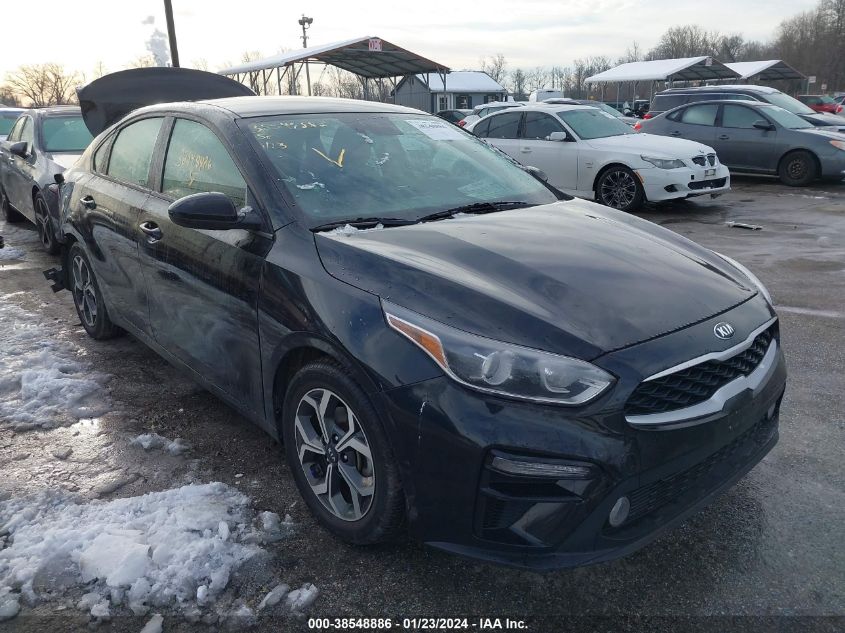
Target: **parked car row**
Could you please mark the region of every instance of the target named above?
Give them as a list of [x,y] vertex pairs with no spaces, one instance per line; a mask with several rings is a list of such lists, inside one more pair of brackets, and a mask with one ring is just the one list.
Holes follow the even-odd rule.
[[[725,490],[763,458],[777,442],[779,409],[787,378],[776,314],[766,288],[744,266],[648,221],[566,195],[482,140],[438,118],[395,105],[352,100],[240,96],[241,85],[217,83],[217,100],[202,89],[208,74],[170,76],[179,69],[158,69],[148,74],[107,75],[79,92],[93,140],[61,184],[62,265],[49,273],[57,287],[70,289],[83,328],[97,340],[128,331],[283,443],[287,463],[302,497],[323,527],[354,545],[385,541],[405,531],[439,549],[496,562],[543,569],[607,561],[636,550]],[[472,125],[481,137],[519,156],[578,165],[572,172],[554,172],[554,181],[582,194],[601,172],[608,199],[647,189],[651,196],[700,182],[705,193],[725,190],[729,176],[710,149],[696,142],[642,134],[602,110],[582,105],[536,104],[495,112]],[[633,167],[605,169],[609,155],[629,158]],[[154,99],[156,77],[172,88],[166,98]]]

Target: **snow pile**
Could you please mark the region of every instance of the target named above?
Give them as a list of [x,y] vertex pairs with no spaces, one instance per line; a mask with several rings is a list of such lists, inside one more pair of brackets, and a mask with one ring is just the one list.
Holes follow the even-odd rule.
[[312,584],[306,583],[299,589],[290,592],[286,598],[286,603],[292,612],[302,612],[315,601],[319,594],[318,588]]
[[[28,603],[58,598],[71,588],[80,586],[89,591],[76,604],[99,619],[109,618],[111,608],[123,605],[139,616],[153,607],[171,607],[186,614],[211,604],[226,589],[231,575],[246,561],[263,550],[256,544],[241,542],[241,536],[254,533],[256,517],[250,509],[248,497],[222,483],[210,483],[110,501],[83,503],[60,492],[44,492],[32,498],[0,501],[0,534],[8,534],[6,547],[0,551],[0,617],[14,617],[18,610],[19,595]],[[256,522],[261,530],[263,519]]]
[[190,449],[190,444],[181,438],[177,438],[172,441],[155,433],[140,435],[131,440],[130,444],[134,446],[140,446],[146,451],[153,449],[162,449],[172,455],[176,456],[181,454]]
[[25,251],[21,249],[17,248],[9,247],[0,248],[0,261],[13,260],[23,259],[25,256]]
[[92,371],[90,364],[80,360],[80,351],[69,343],[58,341],[38,320],[37,316],[8,301],[10,295],[0,297],[0,408],[0,423],[9,424],[18,430],[39,427],[50,427],[65,420],[100,416],[110,409],[105,390],[108,375]]

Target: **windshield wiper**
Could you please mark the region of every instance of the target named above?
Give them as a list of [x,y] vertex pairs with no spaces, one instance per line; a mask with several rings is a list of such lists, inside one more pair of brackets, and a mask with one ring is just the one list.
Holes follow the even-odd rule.
[[419,218],[416,222],[425,222],[448,218],[460,213],[477,214],[483,214],[502,210],[527,207],[532,205],[523,201],[488,201],[468,204],[433,213]]
[[411,220],[399,218],[369,217],[367,218],[360,217],[359,218],[340,220],[323,224],[312,228],[311,232],[320,232],[343,227],[347,225],[357,228],[372,228],[380,224],[385,227],[400,226],[415,224],[416,220]]

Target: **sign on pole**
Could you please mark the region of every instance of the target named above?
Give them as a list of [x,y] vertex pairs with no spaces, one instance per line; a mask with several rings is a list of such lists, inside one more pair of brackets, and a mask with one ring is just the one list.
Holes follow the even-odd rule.
[[816,82],[816,76],[809,76],[808,79],[808,83],[811,84],[815,84]]

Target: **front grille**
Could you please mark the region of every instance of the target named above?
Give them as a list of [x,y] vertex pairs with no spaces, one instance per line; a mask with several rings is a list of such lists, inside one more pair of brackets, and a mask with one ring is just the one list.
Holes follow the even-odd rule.
[[713,359],[656,379],[642,382],[634,391],[626,403],[625,412],[626,416],[646,415],[682,409],[706,401],[720,388],[738,377],[750,374],[761,362],[772,341],[777,335],[777,322],[756,336],[751,346],[732,357],[721,361]]
[[702,166],[709,164],[710,166],[714,166],[716,162],[716,153],[710,153],[705,156],[703,155],[696,156],[692,158],[692,162],[697,165]]
[[688,184],[689,189],[693,190],[697,190],[709,188],[719,188],[724,186],[726,182],[726,178],[721,178],[719,179],[715,179],[700,181],[693,181]]
[[[628,496],[631,505],[626,521],[626,525],[655,511],[674,500],[687,498],[688,492],[702,484],[720,466],[734,457],[751,453],[768,440],[774,427],[774,418],[768,419],[764,418],[726,445],[702,461],[686,470],[642,487],[636,490]],[[736,471],[734,466],[727,475]]]

